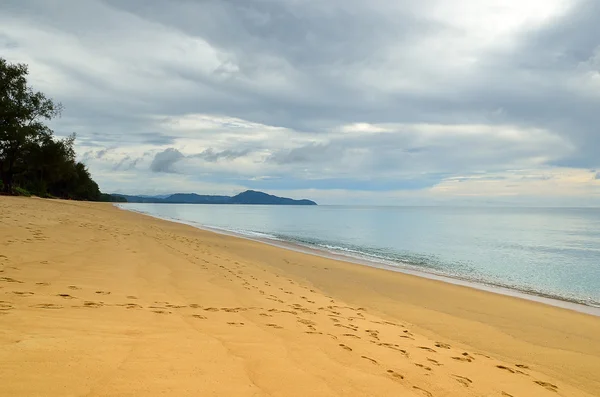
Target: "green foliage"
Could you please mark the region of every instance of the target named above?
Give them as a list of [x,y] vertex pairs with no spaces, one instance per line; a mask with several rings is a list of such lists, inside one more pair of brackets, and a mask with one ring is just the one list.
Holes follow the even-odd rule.
[[0,173],[3,191],[10,194],[20,189],[42,197],[55,197],[79,200],[101,200],[101,194],[97,184],[93,181],[85,165],[76,161],[74,148],[75,134],[65,139],[56,139],[53,135],[53,131],[44,124],[42,120],[49,120],[59,115],[63,106],[54,102],[42,93],[33,91],[27,84],[28,66],[21,64],[11,64],[0,57]]
[[99,201],[106,202],[119,202],[123,203],[128,202],[126,198],[121,196],[102,193]]
[[30,197],[31,195],[31,193],[25,189],[19,187],[15,187],[13,190],[13,194],[20,196]]

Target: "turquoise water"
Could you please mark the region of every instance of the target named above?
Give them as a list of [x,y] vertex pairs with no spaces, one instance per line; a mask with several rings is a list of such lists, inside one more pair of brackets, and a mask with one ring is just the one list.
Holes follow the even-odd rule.
[[396,267],[447,276],[600,307],[600,209],[412,207],[282,206],[139,204],[122,204],[122,208],[209,228],[232,232],[256,238],[285,241]]

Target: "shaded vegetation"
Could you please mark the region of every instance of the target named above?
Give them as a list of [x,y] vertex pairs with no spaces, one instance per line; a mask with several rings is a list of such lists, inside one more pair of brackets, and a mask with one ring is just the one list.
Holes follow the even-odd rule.
[[0,58],[0,189],[4,194],[31,195],[79,200],[104,201],[113,201],[111,195],[103,195],[84,164],[77,161],[74,148],[75,134],[63,139],[54,138],[53,132],[44,122],[59,116],[63,106],[46,97],[43,93],[34,91],[27,83],[28,67],[24,64],[12,64]]
[[118,195],[103,193],[101,193],[101,196],[100,201],[109,202],[119,202],[123,203],[128,202],[128,201],[125,197]]

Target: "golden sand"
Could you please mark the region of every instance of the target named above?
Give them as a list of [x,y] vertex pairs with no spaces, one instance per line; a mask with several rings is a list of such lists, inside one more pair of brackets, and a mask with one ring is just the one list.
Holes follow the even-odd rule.
[[304,254],[123,211],[108,204],[101,204],[0,197],[0,396],[500,396],[600,396],[600,318],[532,302],[445,283]]

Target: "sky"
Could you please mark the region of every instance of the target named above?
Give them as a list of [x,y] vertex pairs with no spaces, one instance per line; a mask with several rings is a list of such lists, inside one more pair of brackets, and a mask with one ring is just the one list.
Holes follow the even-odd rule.
[[0,57],[29,65],[31,85],[65,105],[63,115],[50,124],[58,137],[77,133],[76,151],[104,192],[132,194],[164,194],[169,193],[234,194],[249,188],[294,198],[309,198],[323,204],[600,206],[600,0],[207,0],[2,0],[0,7]]

